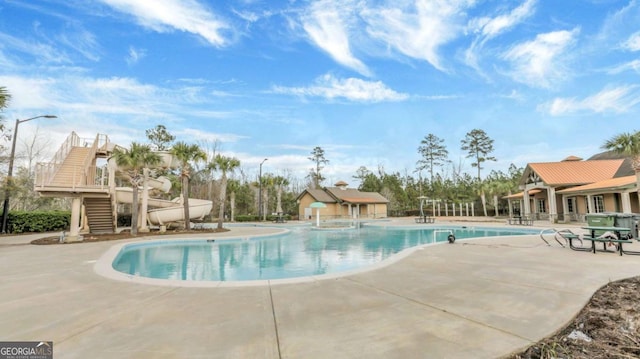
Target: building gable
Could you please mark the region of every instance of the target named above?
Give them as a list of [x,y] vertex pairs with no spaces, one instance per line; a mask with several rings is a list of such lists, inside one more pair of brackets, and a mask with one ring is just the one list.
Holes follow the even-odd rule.
[[557,187],[562,186],[571,186],[582,185],[613,178],[621,171],[621,167],[626,162],[622,159],[614,160],[567,161],[559,162],[535,163],[529,163],[526,167],[520,182],[520,186],[523,187],[528,184],[541,183],[547,186]]

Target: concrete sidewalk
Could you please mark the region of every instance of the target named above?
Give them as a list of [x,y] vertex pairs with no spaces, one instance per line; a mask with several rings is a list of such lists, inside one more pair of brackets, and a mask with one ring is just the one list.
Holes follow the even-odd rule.
[[[163,287],[114,281],[94,274],[94,262],[113,244],[107,242],[44,246],[22,245],[0,246],[0,341],[53,340],[55,358],[451,358],[496,358],[525,347],[554,332],[572,319],[598,288],[610,281],[640,275],[640,256],[619,256],[615,254],[578,252],[558,246],[546,246],[537,235],[480,239],[426,247],[386,267],[345,277],[304,283],[241,287],[197,288]],[[233,228],[231,232],[249,235],[270,230]],[[637,242],[628,249],[640,250]]]

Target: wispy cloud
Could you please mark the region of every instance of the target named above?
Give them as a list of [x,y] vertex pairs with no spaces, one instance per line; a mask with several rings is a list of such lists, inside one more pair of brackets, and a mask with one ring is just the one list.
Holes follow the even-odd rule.
[[146,57],[146,50],[144,49],[136,49],[135,47],[131,46],[130,45],[128,55],[125,59],[126,63],[130,66],[137,64],[140,60]]
[[638,60],[633,60],[619,65],[611,68],[607,71],[607,73],[612,74],[617,74],[628,71],[634,71],[638,73],[640,73],[640,59]]
[[364,63],[354,56],[350,47],[347,19],[351,10],[349,1],[337,2],[330,0],[314,2],[309,9],[302,17],[302,26],[313,43],[331,56],[337,62],[356,71],[362,75],[366,76],[370,76],[371,72]]
[[634,33],[623,43],[622,47],[627,50],[635,52],[636,51],[640,51],[640,31]]
[[470,22],[469,27],[475,32],[479,32],[485,40],[487,39],[495,37],[512,28],[519,23],[532,15],[535,11],[535,7],[537,0],[526,0],[526,1],[508,13],[495,16],[496,17],[484,17],[473,19]]
[[198,90],[191,87],[163,87],[141,83],[136,79],[120,77],[106,78],[97,78],[69,75],[57,77],[27,77],[16,75],[12,76],[0,76],[0,83],[7,87],[12,95],[12,107],[18,111],[29,110],[37,111],[55,109],[60,112],[87,113],[106,116],[115,115],[122,115],[131,117],[166,118],[177,117],[187,114],[197,114],[199,108],[192,106],[207,102],[209,97],[202,89]]
[[70,64],[71,60],[67,53],[50,43],[29,39],[18,38],[4,33],[0,33],[0,50],[5,50],[9,53],[17,53],[35,58],[37,63],[52,64]]
[[314,85],[307,87],[289,87],[275,86],[272,90],[276,93],[289,94],[306,97],[322,97],[328,99],[334,99],[343,98],[352,101],[365,102],[401,101],[410,98],[407,94],[397,92],[389,88],[379,81],[374,82],[355,78],[339,79],[330,74],[326,74],[316,80]]
[[183,130],[175,131],[177,135],[187,138],[191,141],[217,141],[223,143],[230,143],[237,142],[243,139],[249,138],[248,136],[244,136],[236,134],[224,133],[214,133],[191,128],[187,128]]
[[524,3],[507,13],[498,15],[494,17],[483,17],[471,19],[468,25],[469,31],[477,36],[465,53],[465,60],[468,65],[479,70],[478,60],[479,54],[482,50],[486,42],[513,28],[526,19],[532,16],[535,12],[535,6],[538,0],[526,0]]
[[196,0],[174,0],[152,1],[126,0],[100,0],[104,3],[119,11],[134,16],[140,25],[158,32],[166,32],[177,30],[194,34],[202,38],[212,45],[219,47],[227,45],[230,41],[226,32],[231,30],[231,26]]
[[503,54],[503,59],[511,62],[512,69],[510,71],[510,75],[515,81],[523,83],[533,87],[537,87],[548,88],[570,76],[570,71],[567,62],[567,52],[575,44],[575,38],[580,32],[580,28],[575,28],[570,31],[557,31],[537,35],[534,40],[521,43],[514,46]]
[[403,2],[393,3],[396,7],[374,7],[363,10],[361,14],[367,25],[366,33],[374,39],[383,43],[389,48],[411,58],[427,61],[438,70],[445,71],[446,67],[442,61],[438,51],[440,47],[459,36],[463,28],[462,23],[464,18],[465,10],[474,3],[470,0],[455,0],[451,1],[429,1]]
[[623,113],[628,111],[635,106],[640,103],[640,85],[629,85],[609,89],[605,89],[591,96],[585,98],[581,100],[576,98],[556,98],[551,102],[539,106],[539,110],[547,112],[552,115],[555,116],[586,112],[605,113],[611,112],[614,113]]
[[65,32],[57,36],[58,41],[65,46],[72,49],[91,61],[100,61],[100,47],[94,34],[82,28],[75,27],[72,31]]

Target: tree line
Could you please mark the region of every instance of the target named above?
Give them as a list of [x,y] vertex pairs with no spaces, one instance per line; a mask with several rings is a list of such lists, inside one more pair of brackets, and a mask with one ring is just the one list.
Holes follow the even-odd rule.
[[[124,185],[139,186],[146,174],[144,169],[157,162],[153,151],[170,151],[179,161],[179,168],[165,173],[173,182],[172,191],[164,196],[183,196],[185,203],[185,214],[188,219],[188,198],[211,199],[215,205],[212,214],[221,227],[223,220],[233,220],[239,216],[251,216],[257,219],[257,214],[262,213],[262,220],[266,220],[269,213],[283,213],[295,217],[298,212],[297,197],[304,189],[325,187],[323,171],[330,162],[321,146],[313,147],[308,158],[313,164],[305,178],[296,178],[287,169],[277,173],[266,173],[258,178],[248,175],[237,158],[221,155],[216,141],[192,144],[181,141],[175,142],[175,138],[163,124],[145,131],[147,138],[145,143],[133,143],[127,148],[118,148],[113,154],[123,169]],[[360,166],[352,177],[359,182],[358,190],[379,193],[389,200],[389,216],[414,215],[422,199],[427,199],[431,206],[428,210],[436,214],[435,203],[461,204],[476,203],[484,216],[511,215],[510,210],[502,197],[516,192],[524,169],[511,164],[506,172],[493,170],[482,179],[482,173],[488,161],[497,161],[492,155],[494,141],[481,129],[472,129],[460,142],[460,148],[472,161],[471,165],[476,171],[473,175],[465,171],[462,165],[451,160],[443,139],[431,133],[426,135],[417,146],[419,157],[414,168],[388,173],[381,164],[375,170]],[[13,200],[11,210],[49,210],[69,208],[69,200],[39,197],[33,190],[35,162],[44,160],[40,157],[44,148],[52,145],[36,135],[31,141],[26,141],[18,156],[23,156],[22,166],[15,169],[11,188],[7,187],[7,177],[3,176],[3,189],[0,194],[10,193]],[[635,159],[634,168],[640,170],[640,132],[620,134],[605,142],[603,148],[626,154]],[[8,161],[6,144],[11,140],[11,132],[4,124],[4,118],[0,117],[0,162],[5,165]],[[0,86],[0,114],[9,104],[11,97],[6,88]]]

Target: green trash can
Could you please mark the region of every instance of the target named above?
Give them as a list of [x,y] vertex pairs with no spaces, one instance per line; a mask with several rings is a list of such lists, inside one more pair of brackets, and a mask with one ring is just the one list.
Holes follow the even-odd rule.
[[[609,213],[592,213],[585,216],[589,227],[613,227],[615,223],[615,218],[616,218],[613,214]],[[603,235],[602,234],[607,231],[602,230],[595,230],[595,236]]]

